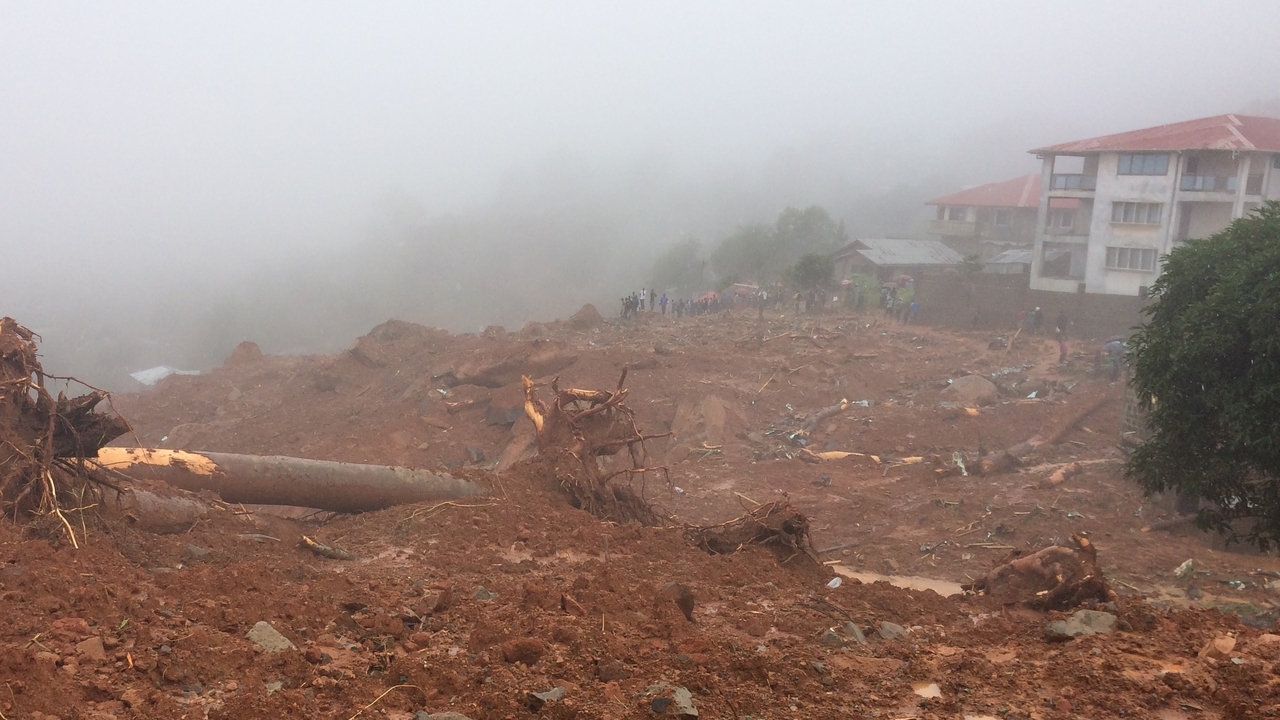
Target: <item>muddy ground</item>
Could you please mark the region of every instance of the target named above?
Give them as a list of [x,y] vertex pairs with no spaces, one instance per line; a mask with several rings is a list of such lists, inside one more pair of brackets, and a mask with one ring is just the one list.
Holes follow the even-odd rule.
[[[678,712],[683,687],[700,717],[1246,718],[1271,716],[1279,707],[1280,636],[1273,635],[1280,575],[1277,558],[1242,553],[1173,520],[1171,503],[1146,499],[1124,475],[1120,435],[1122,389],[1090,376],[1091,346],[1081,341],[1063,367],[1049,338],[1018,338],[1011,349],[991,346],[992,336],[889,324],[872,314],[811,317],[746,313],[676,320],[648,314],[624,323],[582,313],[565,322],[460,336],[391,320],[342,354],[271,358],[245,345],[207,376],[166,378],[153,392],[113,399],[136,430],[116,444],[293,456],[447,469],[490,486],[488,498],[346,516],[217,505],[209,517],[176,534],[156,535],[86,511],[72,515],[85,537],[76,551],[52,522],[0,525],[0,642],[5,647],[0,702],[4,718],[402,718],[453,711],[471,718],[637,718]],[[521,411],[520,370],[573,387],[613,388],[624,365],[639,425],[673,437],[649,442],[649,465],[670,468],[636,484],[671,520],[666,529],[609,523],[570,507],[544,462],[530,456],[532,426]],[[953,592],[1014,550],[1031,551],[1087,533],[1120,600],[1100,609],[1116,615],[1113,632],[1065,640],[1046,629],[1066,613],[1039,613]],[[721,523],[781,497],[807,512],[823,565],[763,547],[714,557],[688,545],[680,525]],[[1061,435],[1011,471],[979,477],[979,458],[1037,435]],[[947,387],[970,373],[994,379],[998,395],[972,398]],[[294,646],[268,653],[245,636],[260,622],[268,623]],[[296,544],[303,533],[356,555],[350,562],[317,557]],[[851,407],[796,436],[811,413],[846,399]],[[848,451],[849,458],[807,462],[808,452]],[[684,590],[695,599],[689,620],[675,601]],[[1191,574],[1174,574],[1190,558]]]

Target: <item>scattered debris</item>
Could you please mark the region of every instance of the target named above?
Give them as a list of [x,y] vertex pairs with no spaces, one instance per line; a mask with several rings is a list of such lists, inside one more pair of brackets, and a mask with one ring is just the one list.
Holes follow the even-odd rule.
[[319,543],[304,535],[301,538],[300,544],[307,549],[319,556],[331,559],[351,561],[359,558],[341,549]]
[[686,526],[685,537],[704,550],[713,554],[728,554],[736,552],[749,545],[767,545],[789,554],[785,561],[799,554],[803,554],[815,563],[819,562],[817,554],[812,546],[808,517],[784,500],[762,504],[742,517],[713,526]]
[[1051,638],[1066,639],[1082,636],[1098,634],[1110,634],[1117,620],[1114,614],[1107,612],[1086,609],[1077,611],[1065,620],[1052,621],[1048,625],[1048,631]]

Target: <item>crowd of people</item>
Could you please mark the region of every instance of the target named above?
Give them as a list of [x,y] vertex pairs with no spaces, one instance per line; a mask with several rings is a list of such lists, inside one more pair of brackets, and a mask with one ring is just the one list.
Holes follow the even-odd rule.
[[634,317],[640,312],[658,312],[665,316],[669,313],[678,318],[688,315],[699,315],[717,312],[722,309],[723,304],[719,295],[714,292],[695,300],[677,299],[671,300],[664,291],[659,297],[657,290],[641,289],[621,299],[621,317],[625,319]]

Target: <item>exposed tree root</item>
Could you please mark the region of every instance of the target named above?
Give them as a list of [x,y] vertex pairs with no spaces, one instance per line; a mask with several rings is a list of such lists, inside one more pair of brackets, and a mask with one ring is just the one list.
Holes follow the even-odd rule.
[[730,554],[750,545],[767,545],[790,556],[803,554],[816,563],[820,562],[811,541],[809,520],[803,513],[784,500],[760,505],[747,514],[733,520],[713,526],[688,526],[685,531],[686,538],[705,551],[714,554]]
[[[527,376],[523,378],[525,390],[525,411],[535,427],[539,453],[551,460],[558,481],[574,505],[600,518],[618,522],[637,522],[647,525],[663,525],[666,519],[644,499],[644,483],[650,472],[661,473],[666,480],[667,467],[647,467],[645,441],[670,434],[644,435],[636,424],[633,411],[625,404],[629,391],[623,387],[627,374],[625,367],[614,391],[563,389],[558,388],[558,378],[551,383],[552,397],[546,404],[537,397],[534,383]],[[601,469],[601,458],[619,455],[625,448],[631,466],[611,473]],[[642,484],[639,491],[634,486],[637,479]]]
[[964,587],[968,591],[988,595],[1005,604],[1022,604],[1035,610],[1067,610],[1089,601],[1104,602],[1117,598],[1097,564],[1097,551],[1087,538],[1075,534],[1072,546],[1051,546],[1023,558],[1014,553],[1006,561],[972,584]]
[[15,517],[24,513],[47,513],[56,516],[73,545],[77,545],[74,529],[65,516],[63,504],[74,498],[82,498],[91,478],[84,465],[84,460],[95,456],[99,448],[128,430],[128,426],[118,416],[92,412],[108,393],[92,388],[89,394],[69,399],[61,392],[55,401],[46,387],[47,380],[75,380],[46,375],[37,358],[36,335],[10,318],[0,318],[0,510]]

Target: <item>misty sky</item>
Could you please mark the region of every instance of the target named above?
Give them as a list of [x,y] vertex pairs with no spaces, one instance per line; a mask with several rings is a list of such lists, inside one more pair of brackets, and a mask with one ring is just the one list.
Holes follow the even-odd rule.
[[727,178],[794,171],[800,177],[779,200],[804,206],[837,196],[813,159],[838,166],[830,176],[892,183],[946,169],[964,185],[995,181],[1036,168],[1026,150],[1037,145],[1224,112],[1247,112],[1280,99],[1280,3],[1275,0],[1074,2],[580,2],[524,3],[48,2],[0,2],[0,245],[8,259],[30,258],[29,272],[0,284],[0,312],[57,302],[41,288],[45,272],[145,288],[151,277],[173,283],[359,242],[381,216],[407,208],[421,220],[486,207],[508,192],[557,178],[543,201],[570,187],[589,188],[612,174],[659,172],[713,184]]

